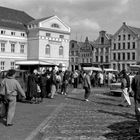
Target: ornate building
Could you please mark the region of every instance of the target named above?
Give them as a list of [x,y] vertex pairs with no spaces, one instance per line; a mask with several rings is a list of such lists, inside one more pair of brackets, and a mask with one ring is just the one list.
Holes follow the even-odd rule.
[[128,69],[131,64],[136,64],[140,62],[140,32],[140,28],[133,27],[126,25],[125,21],[123,24],[113,36],[112,40],[111,53],[111,64],[112,68],[117,69],[120,71],[123,69],[129,70]]
[[106,68],[110,68],[110,55],[111,43],[111,39],[112,35],[106,33],[106,31],[100,31],[99,33],[99,37],[95,40],[94,44],[93,59],[93,65],[97,67]]
[[69,69],[73,71],[76,70],[80,69],[79,68],[79,64],[80,64],[79,60],[79,56],[80,52],[79,53],[80,49],[77,41],[73,40],[71,40],[70,43],[70,62]]
[[0,70],[4,70],[15,67],[15,63],[16,61],[27,60],[41,60],[58,65],[59,65],[59,63],[65,64],[66,67],[70,66],[69,65],[69,43],[70,31],[70,27],[68,26],[56,16],[52,16],[44,18],[38,19],[37,20],[33,18],[24,12],[22,11],[7,8],[3,7],[0,7]]

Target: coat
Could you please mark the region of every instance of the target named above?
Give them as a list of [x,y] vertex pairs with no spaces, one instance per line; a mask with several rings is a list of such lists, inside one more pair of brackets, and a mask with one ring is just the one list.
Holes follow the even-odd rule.
[[135,76],[132,80],[131,87],[134,92],[134,99],[140,101],[140,72],[139,74]]

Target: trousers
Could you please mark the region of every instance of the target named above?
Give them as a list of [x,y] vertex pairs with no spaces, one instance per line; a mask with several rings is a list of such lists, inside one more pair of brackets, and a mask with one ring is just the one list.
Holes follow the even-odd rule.
[[16,104],[16,96],[8,96],[7,98],[9,102],[8,104],[7,117],[7,124],[11,124],[15,114]]

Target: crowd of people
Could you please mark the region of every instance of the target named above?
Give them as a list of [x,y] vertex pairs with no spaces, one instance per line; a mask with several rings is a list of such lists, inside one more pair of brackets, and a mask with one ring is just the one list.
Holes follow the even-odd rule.
[[43,98],[48,98],[53,99],[56,93],[64,95],[68,95],[68,86],[70,86],[74,88],[78,88],[80,84],[85,91],[84,96],[84,101],[89,101],[88,99],[90,95],[91,91],[91,87],[99,87],[108,85],[110,83],[115,82],[118,80],[118,76],[121,80],[121,84],[122,94],[123,95],[121,104],[118,105],[124,106],[124,104],[127,104],[127,106],[131,106],[131,102],[130,100],[129,93],[130,87],[131,87],[134,93],[135,107],[136,116],[138,123],[138,130],[140,133],[140,69],[139,71],[134,77],[130,83],[130,78],[124,69],[118,74],[108,73],[88,71],[80,71],[76,70],[73,72],[67,70],[65,71],[56,70],[56,69],[51,70],[47,69],[43,69],[39,71],[35,68],[27,77],[27,90],[26,94],[21,87],[21,86],[15,78],[15,70],[12,69],[7,72],[7,76],[4,79],[1,84],[1,87],[5,87],[3,89],[3,94],[8,103],[6,119],[6,126],[11,126],[15,111],[16,105],[16,101],[18,93],[20,93],[23,99],[30,101],[30,103],[34,103],[37,104],[43,102]]

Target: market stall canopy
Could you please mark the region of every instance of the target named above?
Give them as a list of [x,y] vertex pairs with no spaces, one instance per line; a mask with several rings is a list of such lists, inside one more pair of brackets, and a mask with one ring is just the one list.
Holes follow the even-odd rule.
[[108,69],[104,69],[105,72],[118,72],[118,70],[113,69],[109,68]]
[[16,61],[15,64],[18,65],[47,65],[45,66],[50,65],[55,66],[55,64],[53,63],[40,60],[25,60],[23,61]]
[[84,70],[88,70],[95,71],[102,71],[102,69],[97,67],[83,67]]

